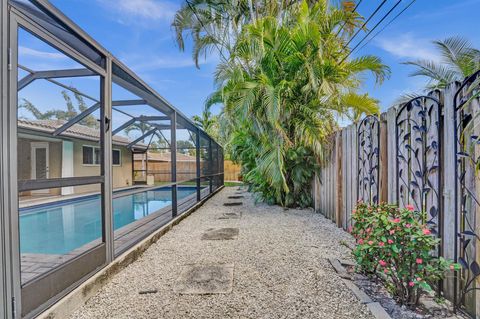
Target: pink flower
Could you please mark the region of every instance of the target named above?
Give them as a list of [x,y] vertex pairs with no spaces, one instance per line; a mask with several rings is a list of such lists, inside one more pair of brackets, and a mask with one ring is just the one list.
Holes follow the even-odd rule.
[[423,262],[423,260],[421,258],[417,258],[416,261],[417,264],[422,264]]
[[405,208],[410,211],[414,211],[414,206],[410,204],[408,205],[406,205]]
[[352,214],[355,214],[356,213],[356,209],[353,209],[352,212]]
[[367,228],[366,231],[368,233],[372,232],[371,231],[371,228]]
[[384,273],[387,274],[388,274],[388,269],[384,269]]
[[379,242],[379,246],[382,247],[386,244],[383,242]]
[[395,233],[395,229],[394,231],[393,229],[389,231],[390,235],[393,235]]
[[408,285],[411,287],[412,287],[416,284],[414,282],[410,281]]
[[417,281],[421,281],[422,279],[419,277],[416,278]]
[[412,225],[408,223],[405,225],[406,228],[410,228],[411,226]]
[[382,267],[384,267],[388,264],[383,260],[380,260],[379,263]]
[[352,231],[352,226],[349,226],[347,229],[348,233],[351,233]]
[[425,228],[422,230],[424,235],[430,235],[431,233],[431,231],[427,228]]
[[370,240],[369,242],[368,240],[368,243],[369,245],[373,245],[374,242]]
[[399,223],[401,221],[400,218],[396,218],[391,221],[394,223]]
[[364,242],[364,240],[363,239],[359,239],[358,242],[358,244],[362,245]]
[[388,244],[392,244],[395,242],[391,239],[388,239]]

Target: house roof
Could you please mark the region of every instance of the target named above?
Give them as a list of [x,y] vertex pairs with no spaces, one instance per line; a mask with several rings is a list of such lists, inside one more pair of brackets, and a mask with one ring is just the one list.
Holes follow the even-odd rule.
[[[171,153],[169,152],[156,153],[152,152],[147,152],[148,160],[148,161],[167,162],[171,162]],[[179,153],[177,151],[177,161],[180,162],[194,162],[196,161],[196,157]],[[143,159],[145,159],[143,154],[134,154],[134,160],[139,161]]]
[[[51,119],[43,120],[34,120],[18,119],[18,126],[20,129],[47,133],[53,133],[56,129],[60,127],[68,121],[62,120]],[[79,124],[75,124],[63,132],[61,136],[68,136],[68,137],[86,140],[98,141],[100,137],[100,131],[96,129],[83,125]],[[113,143],[117,145],[127,145],[131,142],[128,138],[116,135],[112,137]],[[141,147],[145,147],[145,145],[139,143],[137,146]]]

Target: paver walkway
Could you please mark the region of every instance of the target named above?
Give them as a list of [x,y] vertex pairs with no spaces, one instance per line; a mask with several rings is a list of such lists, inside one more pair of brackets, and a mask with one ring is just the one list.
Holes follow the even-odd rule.
[[[255,205],[250,193],[241,194],[246,198],[229,199],[228,196],[237,195],[237,188],[225,188],[198,210],[175,227],[147,250],[141,258],[119,273],[91,299],[74,313],[72,318],[245,318],[371,318],[367,308],[359,302],[332,269],[327,259],[331,257],[349,258],[349,250],[339,242],[353,240],[348,235],[322,216],[309,210],[284,210],[279,207],[262,204]],[[197,288],[209,288],[211,283],[212,294],[190,294],[187,292],[199,292]],[[197,285],[209,284],[202,287],[191,287],[182,280],[195,278]],[[243,206],[224,206],[223,203],[243,201]],[[157,293],[142,294],[138,292],[151,290]],[[233,283],[230,277],[233,272]]]

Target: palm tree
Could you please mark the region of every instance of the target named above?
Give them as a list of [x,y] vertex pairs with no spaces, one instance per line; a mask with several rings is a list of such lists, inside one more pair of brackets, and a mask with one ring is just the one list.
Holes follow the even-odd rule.
[[459,36],[455,36],[443,40],[433,41],[433,43],[441,55],[441,60],[437,62],[429,60],[418,60],[405,62],[405,64],[414,66],[416,69],[410,76],[420,76],[427,77],[429,81],[426,87],[426,91],[437,89],[444,89],[450,83],[456,81],[462,81],[467,77],[480,69],[480,50],[473,47],[469,41]]
[[243,163],[245,179],[264,200],[288,206],[295,205],[308,206],[310,199],[308,184],[315,169],[316,159],[323,156],[328,137],[336,127],[336,117],[340,114],[346,114],[357,118],[363,113],[370,114],[378,112],[377,101],[368,96],[355,93],[361,83],[361,74],[366,71],[372,72],[380,84],[390,71],[376,56],[364,56],[349,60],[345,48],[345,37],[336,35],[340,25],[351,19],[351,12],[329,5],[328,0],[321,0],[310,6],[306,1],[292,6],[292,11],[281,19],[276,16],[261,17],[251,24],[244,26],[232,50],[230,59],[219,64],[215,76],[218,89],[212,96],[212,101],[217,101],[220,96],[224,107],[222,116],[227,129],[231,132],[232,155]]
[[218,137],[218,116],[212,114],[210,110],[211,106],[210,105],[206,105],[203,110],[200,116],[195,114],[192,118],[195,124],[201,128],[208,134],[214,138]]
[[[175,31],[176,41],[181,51],[185,50],[185,36],[189,35],[194,41],[192,56],[198,68],[199,66],[199,58],[213,51],[220,50],[220,58],[224,60],[228,59],[244,26],[256,21],[260,18],[268,16],[276,17],[280,21],[285,18],[293,7],[303,1],[297,0],[266,0],[262,1],[252,0],[186,0],[182,6],[175,15],[172,25]],[[351,35],[356,21],[359,17],[353,10],[355,1],[349,0],[343,0],[342,5],[346,14],[342,26],[342,35]],[[310,5],[315,4],[315,0],[306,1]]]

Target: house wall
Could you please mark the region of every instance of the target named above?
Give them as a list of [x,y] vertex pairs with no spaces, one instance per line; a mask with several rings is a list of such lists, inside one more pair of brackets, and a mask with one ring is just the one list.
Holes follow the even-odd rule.
[[[57,178],[61,177],[62,157],[62,142],[42,141],[37,139],[19,138],[18,141],[18,178],[22,180],[26,180],[31,179],[32,174],[31,169],[32,165],[31,150],[31,143],[42,142],[48,143],[49,149],[49,178]],[[60,189],[50,189],[49,192],[52,195],[60,195]],[[30,192],[24,192],[19,195],[30,195]]]
[[[49,141],[38,139],[18,138],[18,179],[31,179],[32,174],[31,169],[31,143],[40,142],[48,142],[49,148],[49,178],[62,178],[62,141]],[[121,146],[113,146],[113,148],[121,151],[121,166],[113,166],[113,188],[119,188],[132,185],[132,164],[131,151],[125,147]],[[100,175],[100,165],[83,165],[83,151],[82,147],[86,145],[98,147],[98,144],[81,140],[72,140],[73,144],[73,176],[77,177],[86,176],[95,176]],[[86,185],[84,186],[77,186],[73,188],[75,193],[98,192],[100,189],[98,185]],[[48,194],[53,195],[60,195],[61,189],[50,189]],[[31,195],[31,192],[24,192],[19,195],[22,196]]]
[[[112,177],[113,181],[113,189],[117,188],[126,187],[132,185],[132,159],[131,151],[125,147],[121,146],[115,146],[114,144],[113,149],[119,149],[121,152],[121,166],[113,166],[113,173]],[[100,165],[83,165],[83,146],[93,146],[98,147],[98,144],[86,142],[88,141],[74,140],[74,176],[95,176],[100,175]],[[74,187],[74,192],[79,193],[97,191],[98,186],[86,185],[84,186],[78,186]]]

